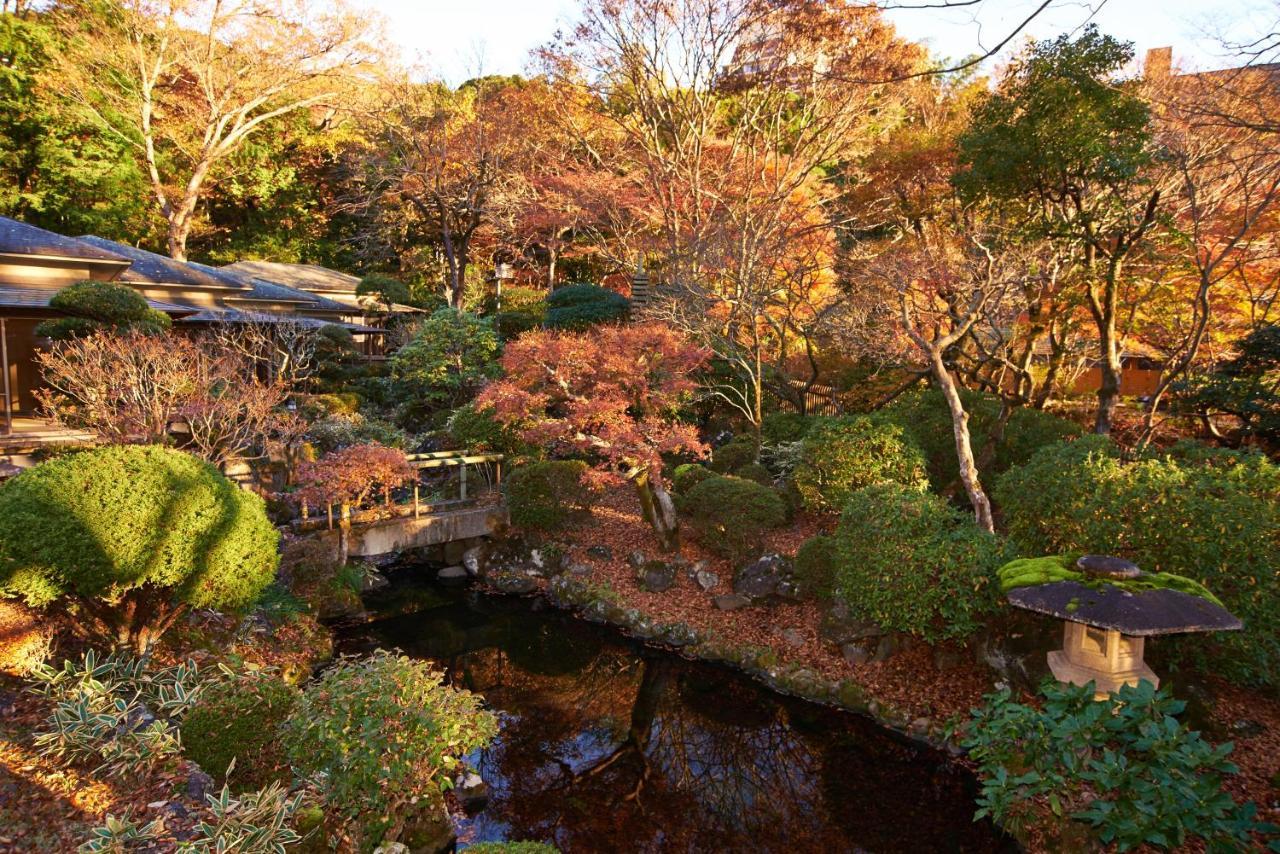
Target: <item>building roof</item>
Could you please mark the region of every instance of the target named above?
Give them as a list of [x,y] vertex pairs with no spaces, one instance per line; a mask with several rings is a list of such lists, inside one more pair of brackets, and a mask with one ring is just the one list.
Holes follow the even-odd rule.
[[41,256],[123,265],[129,263],[129,259],[104,247],[49,231],[0,215],[0,253],[7,254]]
[[[50,299],[59,292],[55,289],[43,288],[18,288],[0,285],[0,308],[49,308]],[[148,307],[173,315],[186,315],[195,312],[195,308],[157,300],[147,299]]]
[[379,328],[359,324],[328,320],[300,315],[284,315],[267,312],[249,311],[233,308],[205,308],[180,320],[184,323],[242,323],[289,324],[307,328],[319,328],[329,325],[340,325],[355,333],[373,333],[386,331]]
[[92,235],[83,235],[79,240],[123,257],[132,263],[119,277],[120,281],[137,284],[178,285],[200,288],[224,288],[241,286],[207,274],[192,264]]
[[276,284],[308,291],[320,291],[353,293],[360,282],[359,277],[315,265],[257,261],[240,261],[225,266],[221,269],[228,270],[266,280]]
[[246,294],[236,294],[235,299],[271,301],[278,302],[294,302],[307,305],[310,310],[332,311],[337,313],[352,314],[351,309],[348,305],[317,294],[262,279],[246,272],[231,269],[234,265],[218,268],[193,263],[192,266],[218,278],[224,279],[248,290]]

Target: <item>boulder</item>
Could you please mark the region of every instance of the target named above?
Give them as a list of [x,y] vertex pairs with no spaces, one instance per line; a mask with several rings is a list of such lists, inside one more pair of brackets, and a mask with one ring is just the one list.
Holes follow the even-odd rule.
[[626,559],[628,564],[632,569],[639,570],[647,561],[645,554],[641,551],[636,550],[630,553]]
[[789,645],[793,647],[802,647],[805,643],[805,639],[803,634],[797,629],[793,627],[789,627],[782,630],[781,635],[784,641]]
[[466,580],[470,577],[466,568],[461,565],[443,567],[437,574],[437,580],[444,582],[461,582]]
[[843,600],[835,599],[824,612],[819,627],[819,633],[822,638],[841,646],[872,637],[878,637],[886,632],[871,621],[862,619],[852,614]]
[[593,545],[586,550],[587,555],[596,559],[604,561],[613,561],[613,551],[608,545]]
[[593,571],[591,566],[580,562],[568,562],[565,566],[565,572],[573,576],[582,577],[591,575]]
[[699,588],[705,592],[712,590],[719,585],[720,579],[717,574],[704,569],[694,573],[693,579]]
[[750,599],[737,593],[720,595],[713,598],[713,605],[718,609],[724,611],[735,611],[748,606],[752,604]]
[[660,560],[651,560],[646,562],[636,571],[636,577],[640,587],[646,591],[656,593],[663,592],[671,588],[675,584],[677,576],[677,570],[675,566]]
[[509,594],[521,595],[533,592],[538,587],[536,579],[527,572],[512,568],[504,568],[489,573],[486,580],[499,592]]
[[382,572],[370,565],[365,565],[361,576],[360,585],[360,593],[369,593],[384,589],[390,586],[390,582]]
[[483,809],[489,800],[489,790],[487,785],[476,771],[468,769],[463,773],[459,774],[455,780],[453,792],[459,803],[467,814],[473,814]]
[[481,572],[481,567],[485,557],[485,550],[483,546],[475,546],[466,550],[463,554],[461,563],[468,573],[472,576],[478,576]]
[[782,581],[791,579],[792,567],[787,559],[777,554],[768,554],[739,569],[735,574],[733,585],[733,592],[754,601],[766,599],[777,594],[779,585]]

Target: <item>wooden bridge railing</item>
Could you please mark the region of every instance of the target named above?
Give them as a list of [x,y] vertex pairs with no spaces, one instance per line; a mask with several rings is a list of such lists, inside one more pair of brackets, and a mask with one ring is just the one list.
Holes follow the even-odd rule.
[[[477,503],[486,496],[496,494],[501,488],[503,454],[474,454],[456,451],[442,451],[408,455],[408,462],[418,471],[410,492],[402,488],[391,502],[364,510],[341,506],[336,516],[345,525],[411,515],[416,518],[425,513],[443,512]],[[320,519],[312,520],[307,507],[303,506],[296,526],[312,529]],[[326,527],[333,530],[335,519],[334,505],[330,505],[323,510]],[[456,483],[456,497],[444,497],[453,491]],[[429,492],[424,501],[424,486]]]

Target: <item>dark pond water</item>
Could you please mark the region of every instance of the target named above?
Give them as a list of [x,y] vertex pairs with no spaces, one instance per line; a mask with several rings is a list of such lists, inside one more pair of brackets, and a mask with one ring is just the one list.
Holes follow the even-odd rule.
[[462,822],[459,843],[528,838],[553,842],[564,852],[953,852],[1009,850],[987,822],[973,823],[973,780],[939,754],[909,746],[863,718],[773,694],[744,676],[630,642],[617,633],[520,600],[397,582],[394,608],[411,599],[421,611],[379,620],[347,632],[340,645],[347,653],[394,647],[436,664],[454,684],[479,692],[501,716],[501,734],[492,746],[471,758],[492,791],[486,808]]

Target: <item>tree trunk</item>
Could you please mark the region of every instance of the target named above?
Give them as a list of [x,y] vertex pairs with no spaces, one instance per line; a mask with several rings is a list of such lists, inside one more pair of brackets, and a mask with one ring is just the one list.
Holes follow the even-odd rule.
[[94,642],[100,642],[116,649],[127,649],[140,656],[148,655],[157,639],[189,608],[185,603],[173,603],[166,591],[149,586],[128,591],[118,602],[108,603],[94,597],[76,597],[83,619],[78,620],[72,628]]
[[963,406],[954,381],[944,363],[941,350],[935,347],[930,350],[930,361],[934,377],[943,393],[950,411],[960,476],[975,515],[978,525],[988,532],[995,532],[990,502],[981,484],[972,448],[968,423],[969,417]]
[[339,532],[339,566],[345,566],[349,556],[351,521],[351,508],[349,504],[344,503],[340,505]]
[[647,467],[634,473],[631,478],[636,488],[644,518],[653,528],[659,539],[662,550],[668,552],[678,552],[680,548],[679,529],[677,516],[673,500],[659,479],[651,476]]

